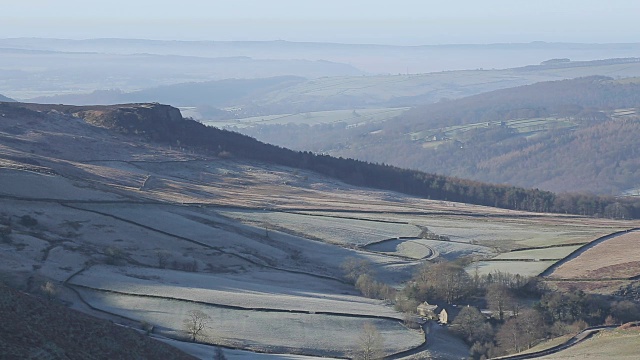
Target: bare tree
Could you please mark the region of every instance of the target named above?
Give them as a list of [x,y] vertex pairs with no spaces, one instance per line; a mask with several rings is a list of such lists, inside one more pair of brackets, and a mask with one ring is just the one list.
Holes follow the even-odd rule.
[[418,271],[415,276],[416,284],[422,296],[432,295],[449,303],[453,303],[467,296],[472,289],[472,282],[470,277],[462,265],[451,262],[442,262],[435,264],[425,263]]
[[368,322],[363,325],[363,329],[358,342],[358,352],[356,353],[354,358],[358,360],[369,360],[382,359],[384,356],[384,340],[374,324]]
[[363,259],[359,260],[355,258],[347,258],[341,265],[341,267],[344,272],[346,278],[351,281],[355,284],[359,277],[365,275],[372,276],[373,272],[369,261]]
[[188,313],[188,317],[184,319],[183,323],[185,332],[190,336],[191,340],[195,342],[198,336],[201,336],[204,331],[205,331],[209,321],[211,320],[210,316],[199,310],[190,310]]
[[470,343],[477,341],[485,342],[492,336],[492,330],[491,325],[485,322],[486,318],[477,308],[468,306],[460,311],[451,324],[451,331],[460,336]]
[[487,292],[485,298],[489,307],[494,313],[498,315],[498,320],[503,321],[504,319],[504,314],[507,309],[513,309],[515,300],[511,292],[504,284],[500,283],[494,283],[487,286]]
[[520,316],[507,320],[496,335],[497,341],[501,349],[509,353],[516,353],[532,347],[537,342],[544,337],[544,323],[541,314],[534,310],[530,309],[522,312]]
[[168,251],[164,250],[159,250],[155,252],[158,260],[158,267],[162,269],[166,268],[169,262],[169,259],[171,255]]

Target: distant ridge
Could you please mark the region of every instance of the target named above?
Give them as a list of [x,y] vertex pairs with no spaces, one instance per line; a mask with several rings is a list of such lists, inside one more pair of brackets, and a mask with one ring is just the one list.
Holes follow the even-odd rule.
[[1,94],[0,95],[0,102],[16,102],[16,100],[12,99]]

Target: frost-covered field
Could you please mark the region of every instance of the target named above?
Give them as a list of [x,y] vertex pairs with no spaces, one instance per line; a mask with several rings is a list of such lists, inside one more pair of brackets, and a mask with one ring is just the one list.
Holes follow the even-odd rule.
[[[223,349],[223,353],[227,359],[232,360],[322,360],[333,359],[326,357],[316,357],[299,355],[259,353],[247,351],[231,349]],[[191,355],[203,360],[210,360],[213,355],[215,347],[210,345],[179,341],[163,337],[154,336],[155,339],[162,341],[175,347]]]
[[494,253],[490,248],[483,246],[457,242],[422,239],[399,239],[386,241],[370,245],[366,247],[369,250],[399,255],[416,259],[420,259],[428,257],[442,257],[449,260],[455,259],[462,256],[468,256],[472,255],[484,257],[492,255]]
[[562,259],[567,256],[574,251],[581,247],[579,244],[575,246],[567,246],[537,249],[518,251],[503,253],[495,257],[495,259],[511,259],[515,260],[522,259],[528,260],[545,259],[553,259],[558,260]]
[[271,309],[338,313],[393,317],[402,320],[402,315],[380,301],[364,298],[357,295],[352,287],[332,280],[316,278],[308,275],[288,273],[274,270],[255,270],[238,274],[210,274],[132,267],[119,267],[99,265],[90,269],[73,278],[72,283],[92,288],[108,290],[133,294],[159,296],[204,302],[214,304],[259,309]]
[[415,226],[404,224],[389,223],[341,218],[336,218],[279,212],[239,210],[235,211],[220,211],[221,214],[229,217],[254,223],[264,227],[275,227],[298,234],[336,244],[351,245],[365,245],[374,242],[396,237],[414,237],[420,234],[420,229]]
[[[83,208],[89,209],[116,216],[148,227],[196,241],[228,253],[238,255],[261,264],[338,277],[342,276],[341,264],[348,258],[366,259],[372,262],[373,267],[382,279],[394,284],[401,282],[409,276],[415,263],[407,262],[401,266],[387,266],[398,262],[398,258],[349,249],[272,230],[266,235],[264,228],[244,224],[218,215],[219,210],[193,207],[168,206],[94,204],[88,205],[82,204]],[[184,240],[176,239],[174,243],[194,248],[201,248]],[[201,261],[213,268],[219,268],[214,260],[206,258]],[[157,263],[152,252],[149,256]],[[207,254],[216,250],[206,250]],[[173,256],[180,256],[176,251]]]
[[[449,236],[450,240],[473,243],[505,251],[525,247],[535,247],[582,243],[586,243],[605,234],[620,230],[621,224],[603,219],[582,219],[545,216],[533,216],[529,217],[515,216],[511,218],[507,216],[492,217],[490,211],[486,217],[470,216],[464,216],[464,212],[473,213],[469,211],[469,205],[464,205],[465,211],[460,214],[448,214],[443,212],[423,215],[408,213],[359,213],[355,211],[346,215],[344,213],[314,212],[319,215],[341,217],[347,216],[364,219],[404,222],[413,225],[425,227],[435,234]],[[478,211],[484,211],[483,207],[477,207]],[[453,211],[458,208],[451,208]]]
[[[555,263],[555,261],[481,261],[477,263],[478,273],[481,275],[485,275],[495,271],[514,274],[517,274],[525,276],[536,276]],[[467,268],[467,272],[474,273],[476,268],[476,263]]]
[[182,323],[190,310],[200,310],[211,317],[210,325],[207,329],[207,341],[224,345],[280,353],[307,353],[311,355],[342,355],[357,348],[358,338],[365,323],[371,323],[377,327],[385,341],[385,351],[390,354],[418,346],[425,340],[420,332],[408,329],[402,325],[400,321],[307,313],[269,312],[229,309],[182,301],[157,299],[139,296],[133,296],[88,290],[79,290],[84,298],[94,307],[142,321],[146,321],[173,335],[181,335]]
[[89,188],[85,185],[73,181],[57,175],[48,175],[32,172],[9,169],[0,167],[0,194],[8,194],[19,197],[73,200],[112,200],[121,199],[121,197],[111,193],[96,190]]
[[371,244],[366,247],[367,250],[385,253],[416,259],[422,259],[436,255],[435,251],[427,245],[423,243],[422,239],[399,239],[395,240],[388,240],[383,242]]

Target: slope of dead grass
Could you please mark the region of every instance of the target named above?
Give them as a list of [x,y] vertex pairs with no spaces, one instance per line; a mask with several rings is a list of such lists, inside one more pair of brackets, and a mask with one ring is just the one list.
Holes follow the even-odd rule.
[[611,238],[596,245],[558,267],[550,276],[551,278],[572,279],[596,279],[627,278],[640,275],[640,232],[635,231]]

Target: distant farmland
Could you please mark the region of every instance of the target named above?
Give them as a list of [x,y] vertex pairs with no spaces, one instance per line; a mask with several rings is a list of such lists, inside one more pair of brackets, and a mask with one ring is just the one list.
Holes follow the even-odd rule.
[[309,125],[344,123],[348,126],[358,126],[364,124],[385,121],[395,117],[401,114],[409,108],[401,107],[403,108],[387,108],[365,109],[341,110],[310,112],[287,114],[268,115],[237,119],[221,120],[203,120],[202,122],[207,125],[225,128],[233,127],[238,128],[243,128],[261,125],[284,125],[288,124]]

